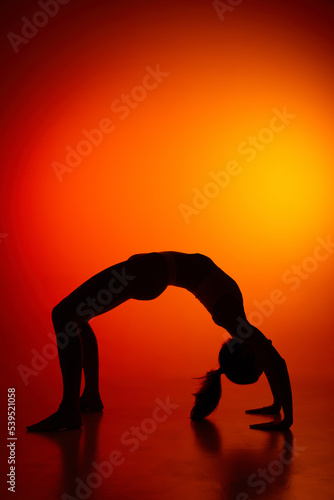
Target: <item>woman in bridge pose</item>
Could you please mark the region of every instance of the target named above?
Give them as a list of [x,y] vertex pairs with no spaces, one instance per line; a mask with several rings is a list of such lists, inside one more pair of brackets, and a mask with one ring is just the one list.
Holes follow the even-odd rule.
[[[104,270],[85,282],[52,309],[52,319],[57,339],[58,353],[63,383],[63,398],[57,411],[47,418],[26,428],[32,432],[49,431],[82,427],[81,410],[102,411],[103,405],[99,391],[99,369],[97,340],[89,322],[92,318],[108,311],[130,299],[151,300],[157,297],[170,285],[184,288],[194,294],[210,313],[214,322],[228,331],[232,338],[223,344],[219,354],[219,369],[209,371],[204,378],[202,386],[195,396],[195,403],[191,413],[192,420],[200,420],[206,417],[217,407],[221,394],[220,378],[223,373],[233,382],[240,384],[254,383],[264,371],[269,382],[273,397],[273,403],[269,406],[246,411],[255,414],[277,414],[283,409],[284,418],[278,421],[250,425],[252,429],[269,430],[287,430],[293,423],[291,387],[286,363],[268,339],[256,328],[247,321],[243,305],[243,298],[237,283],[225,273],[209,258],[201,254],[191,254],[169,251],[133,255],[127,260]],[[80,393],[82,369],[84,373],[85,385],[81,398]]]

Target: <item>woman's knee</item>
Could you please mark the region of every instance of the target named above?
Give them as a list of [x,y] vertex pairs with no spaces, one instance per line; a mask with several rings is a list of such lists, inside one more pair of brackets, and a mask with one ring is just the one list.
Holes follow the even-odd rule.
[[63,301],[62,301],[57,304],[57,305],[53,307],[51,314],[51,316],[53,323],[58,322],[59,322],[59,320],[63,319],[65,315],[65,311],[66,309],[64,305]]
[[54,325],[63,325],[64,327],[68,324],[72,324],[73,323],[77,324],[77,319],[75,311],[66,299],[64,299],[57,304],[57,305],[53,307],[51,314],[52,321]]

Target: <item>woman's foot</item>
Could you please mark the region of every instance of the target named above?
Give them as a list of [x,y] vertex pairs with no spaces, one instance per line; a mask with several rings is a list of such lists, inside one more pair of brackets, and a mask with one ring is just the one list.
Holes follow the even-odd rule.
[[79,409],[73,410],[65,409],[60,405],[58,411],[54,413],[45,419],[37,423],[27,427],[27,431],[32,432],[39,432],[56,431],[68,429],[79,429],[82,425],[82,421]]
[[99,394],[90,394],[84,391],[81,397],[80,398],[80,409],[81,411],[85,411],[102,412],[104,407],[101,398]]

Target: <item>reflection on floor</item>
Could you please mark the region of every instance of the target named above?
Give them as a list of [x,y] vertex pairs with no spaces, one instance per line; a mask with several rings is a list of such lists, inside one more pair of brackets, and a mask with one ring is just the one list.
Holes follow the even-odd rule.
[[[18,432],[17,499],[79,499],[148,500],[152,499],[165,500],[222,500],[278,499],[283,500],[334,499],[333,458],[333,415],[332,386],[321,384],[294,386],[295,406],[295,421],[290,433],[272,433],[250,430],[248,424],[267,420],[271,417],[244,415],[244,409],[270,403],[262,400],[255,400],[257,393],[256,385],[249,387],[239,387],[225,381],[223,385],[223,398],[219,409],[207,420],[201,423],[190,423],[189,414],[193,398],[190,393],[196,388],[193,381],[169,381],[126,388],[125,392],[115,389],[113,395],[104,394],[105,410],[103,414],[84,414],[84,427],[80,430],[40,434],[25,433],[24,425],[45,416],[41,411],[32,410]],[[43,410],[54,410],[44,404]]]

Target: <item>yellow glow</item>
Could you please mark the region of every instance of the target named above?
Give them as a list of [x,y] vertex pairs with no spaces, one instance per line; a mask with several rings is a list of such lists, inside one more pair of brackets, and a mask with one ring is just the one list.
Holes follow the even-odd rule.
[[316,156],[314,143],[305,144],[305,136],[297,138],[295,133],[267,146],[266,150],[261,151],[253,162],[248,163],[244,162],[243,171],[234,181],[235,185],[231,186],[229,196],[233,199],[235,210],[231,212],[233,219],[233,224],[237,233],[247,235],[250,230],[260,243],[266,240],[275,243],[297,240],[302,245],[304,238],[314,231],[318,231],[328,216],[329,183],[325,176],[319,177],[319,148]]

